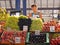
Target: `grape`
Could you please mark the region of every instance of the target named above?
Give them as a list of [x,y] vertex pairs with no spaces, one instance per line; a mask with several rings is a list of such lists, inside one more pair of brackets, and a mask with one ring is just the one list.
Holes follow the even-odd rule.
[[22,16],[22,14],[19,18],[18,27],[19,25],[20,30],[23,30],[23,26],[25,25],[28,26],[28,30],[29,32],[31,25],[31,21],[32,23],[31,19],[30,19],[25,16]]
[[18,23],[18,18],[12,16],[7,19],[5,27],[8,28],[6,27],[11,27],[9,28],[19,30]]
[[42,33],[39,35],[34,35],[36,34],[32,32],[30,35],[30,39],[29,39],[32,44],[32,42],[35,43],[42,43],[46,42],[46,34]]
[[42,26],[43,24],[42,20],[37,18],[37,19],[32,20],[31,29],[29,30],[42,30]]

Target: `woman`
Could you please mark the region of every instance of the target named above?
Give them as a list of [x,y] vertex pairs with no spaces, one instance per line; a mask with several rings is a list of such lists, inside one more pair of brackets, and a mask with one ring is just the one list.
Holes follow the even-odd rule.
[[31,5],[31,10],[32,8],[33,13],[30,13],[28,17],[31,18],[31,17],[34,18],[41,18],[42,20],[42,13],[38,12],[37,6],[34,4],[35,5]]

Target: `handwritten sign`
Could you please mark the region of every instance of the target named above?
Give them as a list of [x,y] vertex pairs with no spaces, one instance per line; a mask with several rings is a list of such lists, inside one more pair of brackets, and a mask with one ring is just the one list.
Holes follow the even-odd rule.
[[50,26],[50,32],[55,32],[55,26]]
[[23,31],[28,31],[28,26],[23,26]]
[[40,35],[40,30],[35,30],[35,35]]
[[15,37],[15,43],[21,43],[21,38],[19,37]]

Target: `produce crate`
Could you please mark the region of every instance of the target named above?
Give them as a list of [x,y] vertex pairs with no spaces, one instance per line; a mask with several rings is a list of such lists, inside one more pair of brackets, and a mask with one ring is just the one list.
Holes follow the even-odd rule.
[[40,33],[40,35],[35,35],[35,33],[31,32],[29,40],[31,43],[42,43],[46,42],[46,34],[44,33]]
[[[49,34],[47,35],[47,33],[43,33],[41,32],[40,35],[37,35],[38,36],[38,39],[42,34],[45,39],[45,41],[44,42],[37,42],[35,43],[36,42],[32,43],[32,41],[31,41],[33,39],[34,40],[33,38],[31,39],[31,35],[34,35],[35,33],[34,32],[29,32],[27,33],[27,38],[26,38],[26,45],[49,45],[49,42],[47,40],[49,40],[49,39],[47,39]],[[35,41],[38,41],[38,40],[35,40]],[[36,38],[36,37],[33,37]],[[32,34],[33,33],[33,34]],[[35,35],[36,36],[36,35]]]

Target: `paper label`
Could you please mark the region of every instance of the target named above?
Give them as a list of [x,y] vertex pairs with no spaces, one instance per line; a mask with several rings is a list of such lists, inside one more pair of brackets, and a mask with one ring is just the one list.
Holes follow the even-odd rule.
[[40,30],[35,30],[35,35],[40,35]]
[[23,31],[28,31],[28,26],[23,26]]
[[15,37],[15,43],[21,43],[21,38],[19,37]]
[[55,26],[50,26],[50,32],[55,32]]

